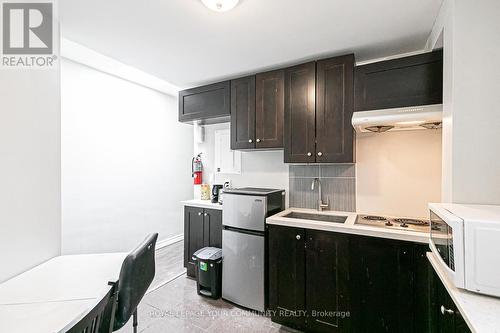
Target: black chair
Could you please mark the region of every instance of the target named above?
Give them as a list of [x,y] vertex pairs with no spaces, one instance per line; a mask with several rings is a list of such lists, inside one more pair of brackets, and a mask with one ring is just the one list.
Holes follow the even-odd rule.
[[119,278],[118,298],[118,302],[115,314],[115,318],[113,328],[114,332],[125,325],[132,315],[133,317],[133,325],[134,333],[137,332],[137,307],[154,278],[155,272],[155,245],[159,234],[155,233],[150,235],[134,250],[126,257],[122,265]]
[[98,300],[96,305],[90,310],[61,330],[60,333],[108,333],[110,332],[109,328],[113,326],[114,317],[116,305],[116,298],[118,282],[109,282],[108,284],[112,286],[102,299]]

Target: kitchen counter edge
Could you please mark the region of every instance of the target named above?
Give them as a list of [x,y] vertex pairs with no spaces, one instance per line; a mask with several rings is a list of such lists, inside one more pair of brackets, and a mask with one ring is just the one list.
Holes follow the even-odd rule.
[[[427,233],[408,231],[393,229],[386,229],[379,227],[373,227],[355,224],[356,218],[358,214],[354,212],[328,211],[319,212],[313,209],[297,208],[289,208],[266,219],[266,224],[318,230],[335,232],[374,237],[429,244],[429,234]],[[346,222],[342,223],[337,223],[317,221],[301,219],[292,219],[282,217],[293,211],[298,212],[343,216],[347,217]]]
[[209,200],[193,199],[189,200],[185,200],[180,202],[185,206],[213,209],[221,210],[223,209],[223,205],[217,203],[213,203]]

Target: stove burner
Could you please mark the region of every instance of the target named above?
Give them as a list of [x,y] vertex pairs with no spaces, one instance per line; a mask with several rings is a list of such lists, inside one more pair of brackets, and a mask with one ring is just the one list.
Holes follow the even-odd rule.
[[408,227],[408,225],[424,226],[428,226],[429,224],[429,222],[422,220],[407,218],[398,218],[394,219],[394,222],[402,224],[399,226],[404,227]]
[[375,221],[387,221],[387,219],[385,217],[377,216],[368,215],[366,216],[361,217],[366,220]]

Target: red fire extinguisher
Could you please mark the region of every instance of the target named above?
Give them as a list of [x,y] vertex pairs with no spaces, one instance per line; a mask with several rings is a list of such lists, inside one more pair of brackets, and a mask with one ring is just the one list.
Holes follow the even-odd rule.
[[203,167],[201,159],[201,154],[203,153],[199,153],[197,156],[193,157],[192,162],[192,176],[194,179],[194,184],[197,185],[202,184],[202,169]]

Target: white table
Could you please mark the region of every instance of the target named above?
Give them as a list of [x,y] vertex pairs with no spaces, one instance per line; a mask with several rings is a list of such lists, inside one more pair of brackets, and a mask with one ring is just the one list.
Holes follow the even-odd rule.
[[0,285],[0,332],[19,333],[34,332],[45,333],[52,333],[57,332],[81,314],[86,311],[110,288],[106,283],[118,280],[122,263],[127,253],[111,253],[109,254],[72,255],[55,257],[44,263],[1,284]]

